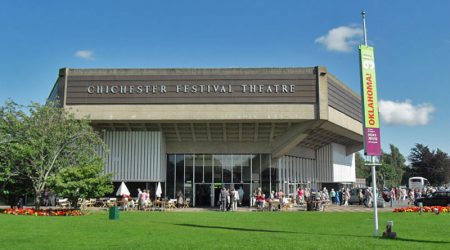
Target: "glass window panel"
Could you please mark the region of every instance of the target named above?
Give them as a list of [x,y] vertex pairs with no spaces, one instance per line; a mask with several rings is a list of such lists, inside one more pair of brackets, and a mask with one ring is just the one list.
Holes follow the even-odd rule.
[[263,193],[267,194],[266,195],[270,193],[270,165],[271,163],[269,154],[262,154],[261,157],[261,162],[262,188]]
[[192,198],[193,184],[193,174],[194,160],[194,156],[192,155],[185,155],[185,187],[184,185],[185,190],[184,191],[185,199],[189,198],[192,202],[193,196]]
[[279,189],[279,185],[280,181],[278,178],[278,172],[279,170],[277,164],[274,163],[276,162],[272,162],[271,173],[271,184],[272,190],[276,190],[275,191]]
[[194,160],[194,156],[192,155],[185,155],[185,183],[189,183],[192,184],[193,182],[193,172]]
[[175,155],[168,155],[167,161],[166,178],[166,187],[167,191],[165,195],[169,198],[174,198],[175,196],[175,185],[174,187],[175,167],[176,162],[175,159]]
[[223,162],[223,182],[226,183],[231,183],[232,169],[233,168],[232,163],[233,156],[231,155],[224,155],[222,156]]
[[251,167],[250,169],[251,161],[251,155],[242,155],[242,178],[244,183],[250,183],[251,181]]
[[203,154],[199,155],[196,155],[195,158],[195,183],[203,183]]
[[233,183],[241,183],[241,170],[242,160],[243,156],[241,155],[234,155],[233,158]]
[[178,191],[184,192],[184,155],[175,155],[176,167],[176,193],[178,193]]
[[260,162],[261,164],[260,158],[260,154],[254,154],[256,155],[252,155],[251,163],[252,171],[252,182],[255,183],[259,183],[260,179]]
[[213,175],[212,166],[212,155],[204,155],[204,182],[207,183],[212,183],[212,173]]
[[214,183],[222,183],[222,155],[213,155],[213,159],[214,173]]

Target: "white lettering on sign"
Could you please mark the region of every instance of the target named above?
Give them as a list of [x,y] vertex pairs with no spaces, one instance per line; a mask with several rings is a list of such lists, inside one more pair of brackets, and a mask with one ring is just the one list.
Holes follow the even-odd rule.
[[295,85],[291,84],[243,84],[239,85],[225,84],[184,84],[170,85],[160,84],[148,85],[144,84],[140,85],[126,84],[116,84],[112,85],[98,84],[92,84],[87,87],[86,90],[88,94],[94,94],[98,95],[103,94],[110,94],[114,95],[119,94],[130,94],[134,95],[151,94],[165,94],[169,92],[173,92],[181,94],[200,94],[209,93],[230,94],[234,92],[252,94],[262,94],[266,93],[275,94],[290,94],[295,93]]

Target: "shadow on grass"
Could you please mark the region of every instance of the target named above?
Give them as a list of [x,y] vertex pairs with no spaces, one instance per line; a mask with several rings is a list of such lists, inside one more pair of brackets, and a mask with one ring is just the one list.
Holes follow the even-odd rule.
[[191,227],[202,228],[217,229],[230,230],[237,231],[256,232],[275,233],[282,233],[295,234],[299,232],[283,231],[275,230],[259,229],[241,228],[233,227],[213,226],[200,225],[190,224],[173,224],[179,226]]
[[450,244],[450,242],[448,241],[431,240],[424,240],[414,239],[400,238],[395,239],[398,241],[412,242],[423,243],[427,243],[444,244]]
[[[450,244],[450,242],[449,241],[431,240],[411,239],[398,237],[397,239],[393,240],[394,241],[417,242],[415,243],[425,243],[444,244]],[[339,236],[350,237],[369,238],[384,239],[386,238],[378,237],[377,237],[366,235],[359,235],[339,234],[319,234],[321,233],[316,234],[302,233],[303,234],[315,235],[328,236]],[[389,240],[389,239],[385,239],[387,240]]]
[[[255,232],[274,233],[300,234],[307,235],[334,236],[343,237],[341,236],[347,237],[370,238],[376,238],[373,236],[360,235],[338,234],[328,234],[316,233],[318,234],[303,232],[284,231],[278,230],[257,229],[245,228],[232,227],[214,226],[201,225],[191,224],[175,224],[173,225],[188,227],[202,228],[215,229],[229,230],[236,231]],[[413,239],[403,238],[400,237],[393,241],[397,241],[412,242],[421,243],[444,244],[450,244],[450,241],[428,240]],[[378,237],[379,240],[384,238]]]

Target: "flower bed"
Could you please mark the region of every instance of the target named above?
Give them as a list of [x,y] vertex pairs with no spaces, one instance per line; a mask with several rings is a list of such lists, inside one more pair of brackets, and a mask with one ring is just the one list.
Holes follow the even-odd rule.
[[[422,212],[436,212],[436,208],[439,213],[445,213],[450,212],[450,206],[444,207],[446,206],[425,206],[422,208]],[[394,212],[418,212],[420,211],[420,207],[414,206],[416,207],[411,207],[397,208],[392,211]]]
[[54,210],[50,209],[46,210],[36,210],[31,208],[17,209],[8,208],[1,211],[1,213],[5,214],[16,215],[20,215],[41,216],[78,216],[83,215],[80,210],[70,209],[58,209]]

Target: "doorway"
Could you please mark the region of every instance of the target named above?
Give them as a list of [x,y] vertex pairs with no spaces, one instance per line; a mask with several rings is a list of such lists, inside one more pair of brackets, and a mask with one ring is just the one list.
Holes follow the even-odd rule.
[[195,206],[198,207],[212,207],[211,200],[212,200],[211,185],[212,184],[196,184],[195,187]]

